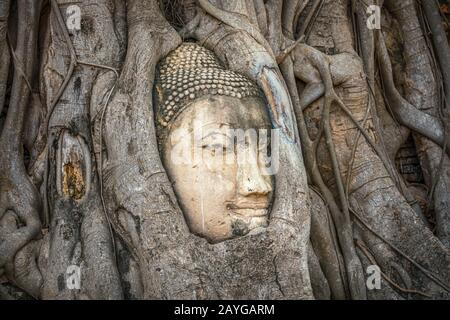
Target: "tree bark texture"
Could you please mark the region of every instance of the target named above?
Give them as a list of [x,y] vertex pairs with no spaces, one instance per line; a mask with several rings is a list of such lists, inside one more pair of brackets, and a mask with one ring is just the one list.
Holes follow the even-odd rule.
[[[450,201],[449,64],[450,51],[438,8],[433,1],[267,0],[95,0],[70,1],[66,0],[2,0],[0,10],[0,298],[59,299],[448,299],[450,295]],[[275,177],[275,189],[268,227],[214,245],[191,233],[160,157],[155,125],[153,90],[158,63],[184,41],[194,41],[213,52],[226,68],[246,76],[259,86],[265,97],[273,128],[279,133],[279,169]],[[381,7],[381,30],[367,28],[367,4]],[[382,278],[381,290],[368,290],[368,266],[378,265]],[[68,288],[68,271],[73,265],[81,270],[81,288]],[[405,160],[399,156],[408,140],[411,157]],[[68,24],[79,11],[80,29]]]

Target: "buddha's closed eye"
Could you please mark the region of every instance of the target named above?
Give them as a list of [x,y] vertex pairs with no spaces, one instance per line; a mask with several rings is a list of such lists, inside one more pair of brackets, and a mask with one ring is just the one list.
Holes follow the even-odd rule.
[[223,133],[219,132],[216,132],[209,134],[201,140],[201,145],[200,143],[201,148],[206,150],[211,151],[212,155],[226,153],[234,151],[234,146],[233,139],[229,136]]

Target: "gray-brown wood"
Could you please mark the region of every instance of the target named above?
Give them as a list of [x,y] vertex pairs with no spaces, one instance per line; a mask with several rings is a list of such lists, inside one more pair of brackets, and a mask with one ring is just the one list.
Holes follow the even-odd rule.
[[[448,106],[448,46],[434,1],[389,1],[307,0],[260,1],[216,0],[181,1],[151,0],[48,0],[3,0],[0,7],[0,298],[71,299],[392,299],[450,298],[449,137]],[[188,214],[174,191],[174,180],[163,161],[156,130],[158,99],[154,99],[159,63],[184,41],[193,41],[213,52],[223,67],[248,78],[262,91],[266,104],[253,104],[265,111],[251,113],[254,119],[268,112],[272,127],[278,134],[276,153],[280,163],[274,178],[268,225],[214,244],[193,233]],[[407,169],[394,163],[400,148],[412,134],[412,153],[418,155],[417,180],[410,182]],[[382,31],[366,29],[366,4],[382,5]],[[375,264],[382,270],[382,290],[367,290],[367,267]],[[67,9],[73,5],[80,9],[80,29],[68,28],[67,21],[74,12]],[[80,269],[80,288],[75,290],[68,285],[74,267]],[[215,98],[218,104],[234,100]],[[182,83],[173,83],[174,89],[182,89]]]

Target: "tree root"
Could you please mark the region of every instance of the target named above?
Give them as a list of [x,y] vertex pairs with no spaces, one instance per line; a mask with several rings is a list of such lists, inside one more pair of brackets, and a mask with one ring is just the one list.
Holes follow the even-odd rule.
[[[319,133],[314,142],[311,140],[306,129],[306,124],[302,112],[302,106],[299,106],[300,110],[296,112],[300,135],[305,156],[305,163],[311,175],[312,181],[319,189],[330,207],[330,211],[332,215],[337,227],[340,231],[338,235],[346,267],[349,284],[350,293],[353,299],[365,299],[365,285],[362,268],[353,243],[352,229],[348,204],[332,138],[331,133],[329,114],[333,102],[341,103],[340,100],[334,92],[329,65],[328,58],[319,52],[305,45],[300,44],[299,49],[307,58],[313,66],[317,68],[323,80],[325,91],[325,97],[320,126]],[[341,210],[335,201],[332,193],[325,184],[317,166],[316,153],[318,144],[324,132],[328,149],[332,162],[334,175],[337,183],[339,196],[341,205]],[[295,94],[292,89],[291,95]],[[287,74],[285,78],[289,78]]]
[[257,43],[263,46],[269,54],[273,57],[274,55],[270,46],[267,41],[264,37],[258,30],[245,16],[234,13],[220,9],[211,4],[208,0],[197,0],[200,7],[213,17],[223,22],[236,30],[240,30],[245,32],[255,39]]
[[443,77],[446,97],[446,108],[448,109],[450,102],[450,67],[449,69],[450,61],[450,47],[441,21],[441,17],[438,6],[436,1],[425,1],[423,0],[420,2],[427,18],[428,23],[430,27],[436,54],[440,65]]
[[[68,72],[65,65],[60,66],[56,58],[50,57],[44,67],[44,72],[60,70],[62,81],[60,86],[53,96],[53,91],[49,91],[49,109],[45,125],[47,132],[46,166],[44,188],[47,192],[44,196],[47,201],[47,221],[52,237],[45,240],[48,246],[47,261],[43,262],[45,273],[42,295],[45,298],[107,298],[118,299],[123,297],[115,252],[114,236],[108,216],[104,209],[101,192],[101,184],[97,175],[98,165],[93,159],[91,130],[89,116],[89,103],[92,97],[92,87],[100,69],[110,71],[117,75],[117,69],[103,64],[112,64],[116,61],[114,55],[119,53],[121,49],[117,38],[102,41],[104,36],[114,28],[113,13],[109,7],[112,1],[83,2],[84,9],[92,9],[83,16],[87,19],[96,19],[101,14],[108,13],[99,27],[82,34],[78,34],[73,44],[63,19],[57,0],[52,0],[52,14],[56,19],[49,32],[64,35],[61,40],[53,38],[49,45],[49,51],[62,44],[69,50]],[[82,273],[84,284],[80,291],[75,291],[65,287],[60,288],[59,275],[67,273],[67,268],[72,265],[78,266]],[[89,52],[88,47],[95,40],[98,44],[93,53]],[[73,88],[79,92],[75,94],[67,88]],[[70,111],[65,107],[70,104]],[[92,59],[96,62],[85,62]]]
[[[445,137],[445,128],[441,122],[436,118],[421,111],[407,102],[399,93],[395,87],[392,75],[392,69],[389,56],[385,44],[383,35],[379,32],[378,36],[377,47],[377,54],[380,65],[380,69],[387,98],[388,98],[394,114],[401,124],[426,137],[440,146],[450,145],[450,137]],[[447,148],[447,155],[450,155],[450,148]]]
[[[395,288],[404,293],[409,294],[415,294],[423,296],[423,297],[432,298],[432,296],[426,293],[416,290],[403,288],[392,280],[387,274],[382,271],[381,270],[381,274],[384,279],[391,285]],[[371,255],[369,250],[363,242],[359,240],[355,240],[356,245],[364,254],[373,265],[378,265],[374,257]]]
[[321,267],[330,287],[332,298],[341,300],[346,298],[347,286],[345,268],[337,241],[335,226],[331,217],[324,198],[320,194],[320,193],[314,186],[310,186],[310,190],[312,206],[311,213],[311,233],[310,238]]
[[0,140],[0,188],[0,219],[4,218],[7,212],[14,217],[9,232],[4,228],[0,234],[1,239],[0,252],[0,268],[7,266],[10,275],[21,270],[14,270],[14,259],[17,252],[40,233],[40,226],[39,214],[40,206],[40,199],[38,191],[28,177],[23,160],[22,138],[24,118],[30,95],[29,83],[31,79],[36,54],[37,38],[37,32],[42,1],[28,0],[20,0],[18,4],[19,15],[24,18],[19,21],[17,43],[14,62],[15,71],[12,87],[11,98],[6,121]]
[[[23,0],[18,2],[18,14],[23,19],[19,21],[16,49],[13,53],[15,71],[12,85],[10,102],[5,125],[0,138],[0,241],[0,269],[5,268],[7,276],[17,285],[25,289],[36,297],[37,292],[35,280],[39,283],[40,275],[35,265],[26,263],[29,260],[23,258],[28,254],[17,254],[23,248],[33,239],[39,235],[41,226],[39,216],[41,206],[39,194],[27,174],[23,158],[22,136],[24,123],[24,119],[31,92],[30,84],[36,53],[39,20],[42,1],[29,1]],[[26,248],[33,255],[33,247]]]
[[[1,115],[4,106],[9,70],[10,56],[8,50],[7,38],[8,26],[8,21],[10,6],[10,0],[5,0],[0,3],[0,113]],[[1,127],[0,132],[1,134]]]

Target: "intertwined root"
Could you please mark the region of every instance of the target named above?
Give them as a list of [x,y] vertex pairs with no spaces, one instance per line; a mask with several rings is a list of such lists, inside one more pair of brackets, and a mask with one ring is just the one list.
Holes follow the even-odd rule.
[[[23,124],[31,89],[30,84],[37,41],[37,28],[41,6],[41,1],[29,1],[23,0],[18,2],[18,12],[24,19],[24,23],[19,23],[16,49],[12,53],[15,72],[12,85],[10,102],[6,121],[0,139],[0,266],[0,270],[4,269],[8,277],[14,279],[15,274],[21,274],[29,267],[15,262],[17,252],[39,235],[41,226],[39,217],[40,203],[40,197],[36,188],[29,178],[25,169],[22,142]],[[20,283],[22,279],[17,279],[16,284],[28,287],[28,283]]]
[[[336,223],[338,230],[353,229],[349,224],[351,213],[356,219],[372,235],[364,237],[367,242],[373,235],[387,244],[382,250],[375,250],[379,264],[389,268],[396,263],[387,261],[390,259],[385,258],[388,252],[393,251],[404,259],[417,266],[417,262],[432,261],[436,258],[424,252],[416,261],[410,258],[410,250],[403,251],[397,247],[397,241],[392,242],[391,233],[381,234],[369,226],[364,219],[368,219],[368,207],[367,203],[361,203],[362,207],[356,203],[354,198],[360,196],[367,200],[371,199],[389,207],[395,203],[399,210],[403,210],[402,219],[416,220],[416,224],[408,225],[408,232],[413,232],[417,228],[427,228],[420,223],[420,219],[410,206],[405,207],[405,195],[401,195],[398,190],[402,190],[402,186],[383,151],[375,142],[373,136],[364,128],[367,117],[367,112],[362,124],[354,117],[353,110],[358,107],[358,113],[363,115],[363,108],[366,104],[366,99],[362,99],[358,105],[352,105],[351,111],[336,93],[333,87],[334,81],[338,76],[332,74],[333,57],[326,57],[321,61],[321,54],[300,45],[297,54],[305,57],[296,57],[299,61],[307,59],[318,71],[323,82],[324,90],[323,104],[319,124],[318,133],[312,141],[305,129],[301,140],[305,144],[306,164],[311,173],[313,181],[319,188],[328,202],[334,201],[331,195],[327,197],[329,192],[323,183],[321,173],[317,167],[317,149],[320,138],[325,138],[325,144],[328,155],[327,160],[331,162],[332,178],[328,175],[328,181],[332,180],[336,187],[336,193],[340,203],[340,208],[329,207]],[[345,188],[341,176],[346,172],[345,168],[339,168],[344,159],[348,159],[348,146],[340,145],[338,136],[349,134],[343,131],[338,132],[330,127],[330,113],[331,107],[337,107],[338,113],[342,112],[347,118],[344,122],[342,129],[354,128],[356,132],[362,135],[365,141],[361,144],[366,152],[373,154],[373,163],[365,165],[374,166],[365,175],[358,172],[352,178],[352,165],[347,172],[347,184]],[[448,264],[448,256],[436,239],[426,230],[427,245],[442,253],[444,266]],[[437,291],[447,288],[444,280],[434,277],[433,273],[437,270],[420,269],[421,276],[425,275],[432,282],[440,287]],[[352,196],[353,202],[352,208],[349,207],[349,181],[358,181],[362,184],[359,188]],[[300,110],[304,110],[304,106],[298,106],[297,116],[301,127],[303,116]],[[375,200],[382,187],[385,195],[382,199]],[[380,223],[376,218],[371,217],[373,225]],[[355,145],[351,158],[355,157],[356,149]],[[380,166],[380,171],[375,173],[374,168]],[[346,248],[342,248],[345,261],[346,253]],[[421,286],[424,284],[419,281],[414,284]],[[426,293],[425,296],[436,293],[433,288],[432,293]],[[373,183],[372,189],[365,186]],[[343,235],[339,235],[340,241],[344,240]],[[349,235],[348,241],[352,240],[353,235]],[[399,232],[393,225],[393,232]],[[409,291],[400,287],[404,293]],[[361,158],[361,149],[357,153]],[[387,282],[392,283],[388,275]],[[372,183],[378,178],[380,182]],[[348,279],[351,287],[352,280]],[[340,220],[339,216],[346,217]],[[347,264],[347,273],[350,268]],[[350,141],[346,137],[344,141]],[[313,85],[318,84],[312,81]]]
[[[368,48],[363,48],[364,65],[371,85],[360,79],[363,67],[358,56],[347,51],[330,57],[302,43],[304,38],[293,40],[300,13],[308,2],[311,10],[299,32],[302,37],[322,5],[347,7],[347,0],[286,1],[272,0],[254,2],[258,17],[251,17],[239,0],[198,1],[199,13],[183,31],[217,53],[224,63],[255,80],[267,96],[274,126],[281,128],[284,140],[280,150],[282,168],[277,176],[276,195],[269,227],[262,232],[212,246],[189,233],[169,181],[161,164],[154,134],[151,91],[156,63],[182,41],[159,10],[159,0],[96,1],[88,0],[79,3],[86,8],[94,4],[100,12],[84,14],[81,33],[68,34],[60,10],[64,1],[50,0],[51,12],[49,39],[43,46],[49,53],[61,50],[70,55],[61,60],[59,54],[44,58],[42,80],[49,96],[47,118],[41,129],[43,142],[48,131],[54,133],[45,151],[41,142],[39,150],[51,157],[37,176],[44,175],[44,200],[51,199],[48,213],[49,235],[39,240],[41,199],[35,185],[41,184],[30,181],[25,169],[22,148],[23,121],[30,93],[41,0],[17,0],[20,19],[13,56],[6,50],[6,38],[0,38],[0,112],[4,104],[8,59],[15,70],[7,119],[0,140],[0,276],[4,273],[11,282],[36,297],[122,297],[122,292],[111,242],[108,223],[112,223],[120,249],[128,258],[118,257],[119,266],[131,262],[137,271],[121,271],[122,280],[138,297],[159,298],[246,298],[268,294],[270,298],[312,298],[308,272],[309,209],[306,172],[324,200],[323,212],[330,211],[329,229],[338,229],[335,235],[312,217],[315,244],[328,242],[321,255],[341,250],[344,256],[328,257],[321,265],[335,297],[366,298],[364,274],[357,252],[363,263],[380,264],[385,280],[404,294],[432,295],[414,290],[417,284],[427,287],[426,276],[448,291],[445,284],[422,265],[448,278],[449,256],[437,239],[418,219],[399,179],[368,126],[372,124],[369,93],[375,77],[374,60],[367,61]],[[442,126],[432,118],[425,118],[407,105],[393,85],[388,53],[379,51],[381,77],[385,80],[387,98],[392,102],[400,122],[441,145],[445,144]],[[58,289],[59,277],[74,258],[88,269],[88,283],[81,295]],[[317,133],[312,140],[303,112],[309,115],[308,106],[322,97]],[[0,31],[4,28],[10,1],[5,0],[0,3]],[[116,8],[124,20],[102,15],[114,6],[124,5],[128,8]],[[90,118],[71,118],[76,107],[83,115],[90,99]],[[79,161],[68,161],[63,155],[70,143]],[[126,30],[128,46],[127,56],[119,77],[123,48]],[[391,281],[391,270],[398,273],[406,289]],[[81,96],[73,83],[81,73],[83,86]],[[299,98],[295,77],[307,84]],[[356,95],[349,98],[337,88],[342,84]],[[37,256],[47,258],[48,267],[36,266]],[[61,107],[68,101],[75,102],[67,113]],[[89,121],[95,125],[93,132],[89,132]],[[356,251],[354,241],[355,229],[358,237]],[[300,143],[306,165],[304,171]],[[96,287],[95,282],[102,282],[106,286]],[[297,125],[292,110],[295,105]],[[356,74],[357,83],[350,83]],[[333,244],[336,236],[340,246]],[[115,73],[100,73],[107,69]]]

